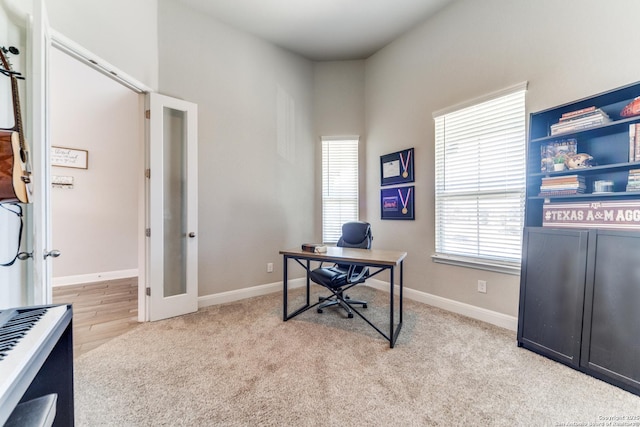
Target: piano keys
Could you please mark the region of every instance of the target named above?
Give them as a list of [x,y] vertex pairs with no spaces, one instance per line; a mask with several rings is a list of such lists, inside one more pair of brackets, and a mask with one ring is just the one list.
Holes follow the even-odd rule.
[[[48,402],[55,405],[54,410],[55,417],[53,421],[54,426],[74,426],[73,383],[72,305],[56,305],[7,309],[0,311],[0,425],[4,425],[18,405],[40,398],[37,402]],[[45,405],[35,405],[30,402],[32,408]]]

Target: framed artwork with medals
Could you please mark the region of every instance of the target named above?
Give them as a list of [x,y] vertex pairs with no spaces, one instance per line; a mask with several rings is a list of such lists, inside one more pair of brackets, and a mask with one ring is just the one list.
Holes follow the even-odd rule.
[[414,148],[411,148],[380,156],[381,186],[402,184],[407,183],[414,182]]
[[381,219],[400,220],[415,220],[414,209],[414,198],[415,190],[414,186],[406,186],[404,187],[398,187],[381,189]]

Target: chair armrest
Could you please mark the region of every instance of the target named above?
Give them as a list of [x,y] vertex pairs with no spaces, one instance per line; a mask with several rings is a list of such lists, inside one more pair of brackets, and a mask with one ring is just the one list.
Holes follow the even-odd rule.
[[368,272],[368,270],[366,267],[362,267],[361,271],[360,272],[356,274],[355,271],[358,266],[354,265],[350,265],[347,274],[347,278],[346,276],[347,283],[356,283],[362,281],[364,277]]

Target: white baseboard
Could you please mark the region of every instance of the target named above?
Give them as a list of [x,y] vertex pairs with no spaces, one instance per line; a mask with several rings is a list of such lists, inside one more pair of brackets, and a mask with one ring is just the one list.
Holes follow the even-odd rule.
[[[433,306],[513,331],[517,331],[517,317],[506,315],[501,313],[449,299],[404,287],[403,296],[412,300]],[[241,300],[247,298],[264,295],[276,292],[282,291],[282,281],[243,289],[204,296],[198,298],[198,308]],[[385,292],[389,292],[389,283],[375,279],[368,279],[366,285]],[[289,280],[289,288],[301,287],[305,285],[305,278]]]
[[[403,291],[404,297],[468,317],[498,326],[513,331],[517,331],[517,325],[518,321],[517,317],[512,316],[464,303],[408,288],[404,287]],[[374,279],[368,279],[366,283],[367,285],[380,290],[388,292],[390,283]]]
[[[199,308],[236,301],[248,298],[265,295],[282,291],[283,287],[282,282],[276,282],[274,283],[266,284],[242,289],[203,296],[198,297],[198,306]],[[289,288],[295,288],[305,286],[305,278],[289,280]]]
[[52,281],[52,286],[60,286],[75,285],[110,280],[129,278],[138,276],[138,269],[130,269],[128,270],[112,271],[70,276],[55,277]]

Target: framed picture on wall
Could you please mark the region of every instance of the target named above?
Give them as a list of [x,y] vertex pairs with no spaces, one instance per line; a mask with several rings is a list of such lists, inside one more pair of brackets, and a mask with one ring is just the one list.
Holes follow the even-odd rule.
[[381,186],[402,184],[407,183],[414,182],[414,148],[404,150],[384,155],[380,157]]
[[86,150],[52,146],[50,154],[51,165],[54,166],[83,169],[88,169],[88,151]]
[[414,186],[407,186],[405,187],[398,187],[381,189],[381,219],[400,220],[414,220],[414,195],[415,191]]

